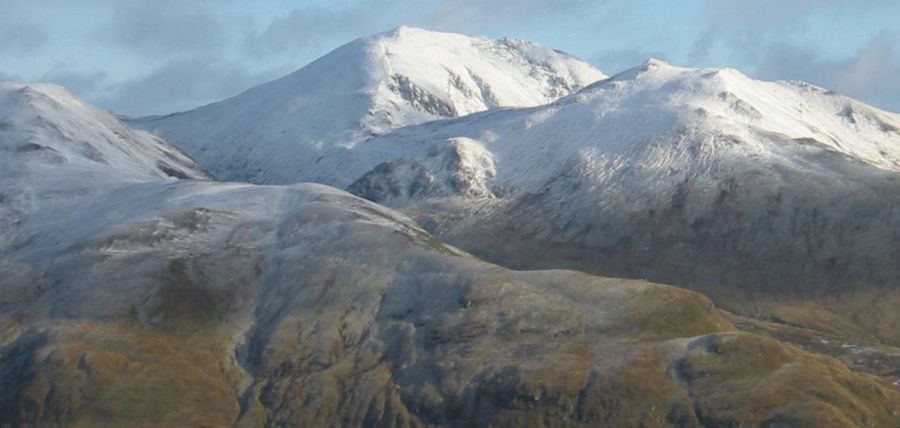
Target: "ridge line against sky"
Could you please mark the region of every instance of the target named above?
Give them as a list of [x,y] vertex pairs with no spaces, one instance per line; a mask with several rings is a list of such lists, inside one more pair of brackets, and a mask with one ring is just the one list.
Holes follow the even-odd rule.
[[570,52],[611,75],[652,56],[686,67],[734,67],[753,77],[768,80],[805,80],[889,110],[900,110],[900,2],[885,0],[754,0],[610,1],[472,0],[368,0],[253,1],[249,0],[47,0],[36,2],[1,0],[0,12],[0,80],[44,81],[58,83],[99,106],[129,115],[168,113],[187,109],[229,97],[260,83],[288,74],[347,41],[402,25],[491,37],[513,36]]

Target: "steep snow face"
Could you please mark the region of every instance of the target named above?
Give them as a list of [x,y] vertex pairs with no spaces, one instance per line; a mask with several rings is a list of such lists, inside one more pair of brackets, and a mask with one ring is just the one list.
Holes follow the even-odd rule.
[[[900,211],[893,208],[900,203],[900,117],[803,83],[755,81],[731,69],[683,69],[657,61],[651,62],[595,84],[545,107],[482,112],[463,118],[405,128],[369,142],[371,168],[348,188],[362,196],[398,207],[407,207],[444,239],[478,255],[516,267],[568,266],[605,274],[646,278],[682,285],[713,284],[750,289],[831,291],[857,284],[878,284],[894,288],[900,281]],[[429,197],[410,203],[408,194],[380,191],[386,188],[404,188],[397,174],[378,174],[391,164],[430,165],[428,153],[458,138],[466,138],[484,148],[494,167],[483,183],[492,198],[472,197],[460,193],[450,208]]]
[[294,73],[278,80],[251,89],[233,98],[183,113],[134,121],[133,125],[158,133],[183,148],[219,178],[260,183],[290,183],[300,181],[313,181],[346,186],[355,172],[334,168],[333,158],[355,154],[354,148],[362,141],[404,126],[440,119],[456,117],[492,108],[534,106],[548,103],[606,77],[592,66],[567,54],[524,41],[509,38],[494,40],[402,27],[393,31],[357,40],[341,47]]
[[73,200],[83,195],[102,193],[126,183],[153,181],[170,181],[179,178],[210,178],[184,153],[149,133],[133,130],[108,113],[95,108],[78,99],[60,87],[52,85],[29,85],[11,82],[0,82],[0,248],[15,244],[21,222],[43,208],[51,207],[57,217],[46,220],[52,222],[61,221]]

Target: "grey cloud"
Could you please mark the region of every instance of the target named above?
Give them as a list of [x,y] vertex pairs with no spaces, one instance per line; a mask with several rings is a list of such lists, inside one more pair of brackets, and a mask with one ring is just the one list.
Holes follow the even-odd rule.
[[41,28],[39,20],[33,20],[23,12],[24,2],[7,2],[10,4],[3,4],[0,14],[0,53],[19,54],[32,52],[45,46],[49,39],[48,34]]
[[16,77],[16,76],[0,71],[0,81],[16,81],[21,80]]
[[806,33],[813,25],[821,25],[813,22],[814,17],[826,17],[836,22],[847,21],[846,16],[885,13],[896,13],[900,8],[896,0],[866,0],[864,7],[859,0],[762,0],[746,1],[724,0],[705,0],[702,15],[699,17],[703,30],[691,47],[689,59],[694,62],[702,62],[708,58],[712,50],[717,46],[723,46],[727,51],[740,53],[748,63],[762,60],[759,55],[771,44],[780,43],[794,35]]
[[71,92],[83,96],[89,96],[103,90],[107,82],[107,74],[101,71],[85,72],[79,72],[66,70],[63,66],[43,75],[40,80],[44,82],[52,82],[66,87]]
[[831,0],[794,0],[790,1],[776,0],[737,1],[731,0],[707,0],[704,8],[710,16],[730,26],[751,26],[761,23],[766,23],[768,28],[780,27],[795,24],[798,18],[806,15],[815,8],[810,7],[817,4],[828,3],[836,4],[842,2]]
[[769,79],[791,79],[807,81],[894,111],[900,111],[900,34],[884,32],[877,35],[850,58],[839,60],[825,58],[816,51],[789,45],[776,45],[766,51],[756,71],[759,77]]
[[235,94],[248,87],[276,77],[271,72],[258,74],[249,72],[239,65],[204,57],[195,57],[190,59],[173,61],[165,64],[146,76],[123,83],[112,88],[111,94],[95,101],[116,112],[134,115],[165,113],[193,108],[202,103],[216,101]]
[[[851,25],[853,17],[865,14],[895,13],[900,7],[895,1],[869,0],[863,10],[857,0],[798,0],[787,2],[779,0],[760,0],[749,2],[722,0],[707,0],[705,4],[702,31],[692,45],[688,55],[689,62],[698,65],[733,65],[759,78],[778,80],[802,80],[844,93],[850,96],[881,107],[896,110],[900,109],[900,33],[884,31],[876,36],[849,58],[835,59],[827,46],[821,46],[811,39],[800,45],[787,40],[802,40],[805,33],[823,20],[833,23]],[[716,64],[708,64],[714,57]],[[723,57],[728,63],[722,64]]]
[[816,2],[812,0],[798,0],[785,2],[781,0],[759,0],[748,2],[721,0],[707,0],[705,9],[705,28],[691,46],[689,57],[691,61],[702,62],[708,58],[712,49],[721,44],[726,44],[729,49],[739,49],[751,62],[758,51],[757,47],[773,38],[782,38],[787,35],[804,31],[808,26],[808,20]]
[[377,21],[378,11],[383,12],[397,3],[394,2],[373,1],[349,8],[336,9],[313,5],[294,9],[285,15],[268,23],[263,30],[248,36],[243,43],[245,50],[253,56],[260,57],[281,53],[287,54],[310,47],[317,47],[320,43],[333,37],[338,33],[349,30],[358,35],[377,30]]
[[441,0],[433,11],[425,16],[425,21],[440,27],[470,29],[512,21],[523,20],[560,13],[569,12],[588,3],[582,0],[561,0],[552,2],[544,0]]
[[34,26],[24,23],[0,22],[0,52],[19,53],[26,53],[42,47],[46,44],[48,37],[45,33]]
[[106,42],[144,54],[159,55],[170,57],[174,54],[191,53],[207,53],[223,46],[227,35],[214,8],[202,7],[203,2],[178,2],[169,0],[151,1],[124,1],[114,3],[112,17],[108,24],[98,30],[96,36]]
[[310,48],[321,48],[326,42],[330,44],[388,29],[400,25],[411,25],[440,30],[463,32],[478,32],[487,31],[502,23],[516,22],[570,11],[587,3],[582,0],[563,0],[552,2],[541,0],[441,0],[431,5],[409,0],[376,0],[363,2],[349,7],[338,8],[313,5],[297,8],[265,25],[263,29],[245,38],[244,47],[250,54],[258,57],[295,52]]

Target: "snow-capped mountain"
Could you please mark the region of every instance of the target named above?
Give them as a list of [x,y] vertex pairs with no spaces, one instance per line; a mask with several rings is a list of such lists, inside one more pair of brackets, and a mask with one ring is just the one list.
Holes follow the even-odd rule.
[[157,133],[185,150],[220,179],[260,183],[327,182],[337,174],[347,181],[355,172],[336,169],[335,157],[354,157],[354,148],[362,141],[404,126],[459,116],[494,108],[538,106],[550,102],[606,77],[594,67],[567,54],[525,41],[507,38],[494,40],[401,27],[390,32],[367,37],[350,42],[286,77],[258,86],[232,98],[187,112],[133,121],[133,125]]
[[[498,110],[403,129],[368,142],[365,153],[352,164],[357,171],[369,170],[348,187],[355,194],[408,210],[444,240],[488,259],[513,267],[573,267],[601,274],[643,278],[698,288],[740,306],[743,293],[763,290],[782,296],[815,293],[830,294],[873,287],[892,296],[871,302],[898,302],[900,278],[900,117],[803,82],[759,82],[731,69],[686,69],[653,60],[548,105],[534,108]],[[880,321],[867,332],[897,343],[900,336]]]
[[[836,419],[845,425],[897,425],[900,394],[874,376],[851,372],[835,360],[787,346],[776,340],[738,331],[702,294],[649,282],[602,278],[570,271],[515,272],[483,261],[439,241],[403,214],[324,185],[263,186],[202,180],[176,180],[171,176],[206,177],[191,161],[160,140],[128,128],[55,86],[4,84],[1,94],[0,214],[0,301],[0,426],[154,426],[510,426],[525,420],[574,421],[581,425],[645,425],[668,419],[674,425],[765,425],[787,420],[814,426]],[[433,165],[465,164],[488,168],[473,141],[458,139],[451,144],[462,162],[439,156]],[[492,178],[474,175],[488,187]]]

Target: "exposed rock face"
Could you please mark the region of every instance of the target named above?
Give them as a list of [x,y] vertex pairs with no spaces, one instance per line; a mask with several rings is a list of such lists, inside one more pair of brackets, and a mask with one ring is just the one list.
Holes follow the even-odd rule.
[[488,183],[495,173],[494,159],[479,142],[466,138],[455,138],[432,145],[421,160],[403,158],[396,160],[383,162],[351,184],[348,188],[350,192],[374,201],[385,202],[390,201],[395,205],[427,198],[460,196],[467,198],[491,199],[494,195],[495,190],[489,188]]
[[25,245],[2,254],[0,290],[20,290],[0,305],[0,425],[74,425],[403,426],[458,425],[577,426],[674,426],[791,424],[801,426],[890,426],[898,424],[899,393],[871,376],[852,373],[841,364],[752,334],[735,332],[706,298],[686,290],[637,281],[606,279],[568,271],[515,272],[479,261],[439,242],[400,215],[325,186],[273,187],[183,182],[130,186],[86,203],[70,224],[22,224]]

